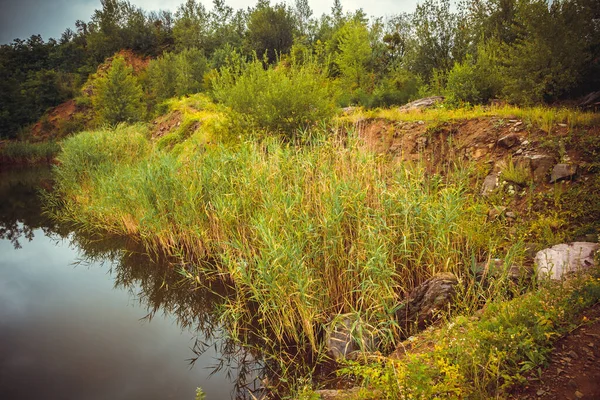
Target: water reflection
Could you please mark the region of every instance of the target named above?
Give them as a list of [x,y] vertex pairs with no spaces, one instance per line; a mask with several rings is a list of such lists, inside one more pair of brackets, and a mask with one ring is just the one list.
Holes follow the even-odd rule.
[[[331,366],[317,363],[305,349],[298,349],[292,342],[285,350],[279,347],[251,321],[242,326],[228,317],[235,312],[236,289],[216,276],[203,276],[194,283],[185,275],[195,269],[184,261],[155,255],[149,256],[133,241],[123,238],[90,235],[52,222],[41,213],[42,202],[37,194],[40,186],[51,189],[51,172],[48,168],[0,173],[0,252],[3,239],[9,242],[18,254],[32,252],[28,257],[12,256],[0,262],[0,341],[4,347],[19,348],[21,352],[40,353],[54,362],[61,357],[51,352],[52,343],[36,345],[16,341],[16,335],[36,342],[39,331],[78,342],[76,346],[64,345],[63,352],[86,351],[87,341],[102,342],[101,349],[90,350],[96,358],[102,359],[101,366],[85,368],[87,376],[80,384],[81,394],[98,383],[98,378],[106,386],[123,374],[129,386],[135,386],[138,390],[128,389],[130,394],[122,398],[173,398],[194,398],[187,388],[184,397],[179,387],[188,387],[193,380],[207,392],[207,398],[263,399],[280,397],[288,388],[289,377],[311,375],[322,383],[328,380]],[[0,352],[0,398],[12,398],[15,385],[7,385],[9,373],[2,378],[3,372],[12,371],[13,376],[26,370],[14,366],[21,356],[14,351],[3,359]],[[11,267],[18,272],[27,271],[39,287],[17,297],[2,299],[2,279],[20,285],[25,278],[16,276]],[[132,311],[123,309],[120,293],[126,293],[127,302],[134,301],[136,309],[142,312],[135,317],[147,322],[140,332],[129,326],[121,314]],[[71,393],[66,398],[92,398],[77,395],[77,390],[45,365],[46,370],[37,373],[53,378],[51,385],[57,393]],[[153,376],[155,381],[168,380],[179,381],[182,374],[188,379],[176,389],[167,385],[167,396],[159,396],[146,377]],[[137,369],[155,363],[167,365],[167,353],[173,366],[164,377],[148,372],[141,378]],[[185,354],[178,353],[163,343],[175,343],[182,333],[193,339],[185,347]],[[31,309],[10,314],[6,305],[22,303],[25,297],[30,297]],[[113,398],[121,391],[120,387],[103,387],[104,398]],[[157,346],[164,354],[164,361],[146,357],[145,353],[155,352]],[[14,335],[1,333],[3,312]],[[56,302],[56,307],[46,312],[37,302]],[[112,362],[118,365],[111,367],[120,372],[111,375],[102,371]],[[63,357],[69,360],[60,363],[82,363],[81,357]],[[33,252],[28,244],[44,247],[44,253]],[[60,329],[56,329],[55,320],[70,321]],[[62,366],[64,370],[76,375],[77,368]],[[231,340],[229,332],[238,332],[238,341]],[[192,376],[187,368],[177,369],[188,360]],[[169,330],[161,325],[176,324],[178,328]],[[96,361],[84,357],[86,363],[97,365]],[[25,316],[30,323],[20,323],[18,319]],[[40,323],[49,314],[54,320]],[[100,281],[110,287],[97,289]],[[58,258],[57,265],[46,261]],[[61,381],[67,388],[58,388]],[[111,318],[106,309],[115,315]],[[107,319],[100,324],[97,319]],[[77,326],[81,321],[87,326]]]
[[34,230],[40,228],[45,232],[55,231],[55,225],[41,213],[41,199],[38,195],[40,185],[47,188],[51,187],[51,169],[47,167],[34,168],[18,169],[10,171],[0,171],[0,217],[0,238],[11,242],[16,250],[22,248],[22,242],[33,240]]
[[133,243],[121,238],[93,237],[53,223],[41,213],[41,201],[37,194],[40,183],[47,188],[51,187],[50,169],[29,169],[0,173],[0,323],[0,398],[192,398],[196,386],[201,386],[210,398],[260,398],[262,366],[255,352],[228,339],[220,316],[223,303],[232,290],[218,280],[210,279],[193,286],[181,273],[187,265],[163,258],[149,257]]

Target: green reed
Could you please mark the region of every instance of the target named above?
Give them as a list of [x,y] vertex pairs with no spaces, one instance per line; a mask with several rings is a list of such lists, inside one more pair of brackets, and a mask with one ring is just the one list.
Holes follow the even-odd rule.
[[[152,144],[142,126],[122,127],[116,129],[82,133],[65,141],[56,172],[58,190],[52,199],[51,212],[55,218],[77,223],[81,228],[134,236],[152,250],[163,251],[197,261],[199,277],[204,272],[216,273],[236,286],[237,295],[225,309],[224,317],[239,321],[251,321],[266,328],[279,342],[291,340],[318,349],[317,328],[340,312],[357,312],[376,327],[393,327],[393,309],[411,288],[438,272],[450,271],[462,276],[469,272],[472,257],[479,258],[501,239],[486,221],[487,206],[467,191],[469,173],[457,167],[442,175],[431,175],[418,165],[397,164],[381,156],[363,151],[353,136],[337,139],[316,135],[310,145],[300,147],[274,139],[228,144],[209,144],[201,150],[177,156]],[[216,260],[209,265],[200,261],[209,258]]]

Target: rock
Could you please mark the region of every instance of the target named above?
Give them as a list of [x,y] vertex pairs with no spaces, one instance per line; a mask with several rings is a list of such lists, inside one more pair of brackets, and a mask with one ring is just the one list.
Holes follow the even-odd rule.
[[517,215],[515,212],[509,211],[510,212],[506,212],[506,214],[505,214],[507,218],[514,219],[518,216]]
[[329,323],[325,330],[326,333],[325,338],[326,346],[328,355],[336,361],[347,357],[350,353],[359,350],[355,342],[352,337],[352,328],[354,320],[352,313],[339,316]]
[[532,171],[533,177],[535,182],[540,183],[546,181],[547,174],[550,169],[554,164],[554,159],[552,156],[541,154],[538,154],[525,157],[530,159],[530,166]]
[[557,181],[565,179],[569,179],[576,175],[577,171],[577,164],[556,164],[552,170],[550,182],[553,183]]
[[501,206],[495,206],[488,211],[488,219],[493,220],[497,218],[503,214],[505,212],[506,208],[507,207]]
[[508,134],[498,139],[497,143],[498,145],[508,149],[519,143],[520,141],[519,137],[515,134]]
[[436,105],[444,100],[444,96],[431,96],[433,97],[428,97],[416,100],[412,102],[408,103],[403,106],[399,107],[399,111],[410,111],[419,109],[423,109],[430,108]]
[[600,101],[600,91],[595,91],[597,92],[592,92],[583,98],[579,104],[580,107],[585,108],[590,108]]
[[453,302],[456,291],[455,287],[458,283],[457,277],[451,273],[440,273],[427,280],[412,290],[407,299],[400,307],[396,313],[397,319],[402,330],[406,334],[416,326],[420,331],[427,326],[434,322],[440,311],[444,310]]
[[536,271],[536,275],[540,278],[548,277],[552,279],[560,279],[567,273],[589,268],[595,265],[594,256],[596,252],[600,247],[599,243],[581,242],[573,242],[575,243],[561,244],[542,250],[537,253],[535,259]]
[[328,355],[336,361],[343,359],[350,359],[357,355],[359,351],[374,351],[378,342],[377,338],[371,333],[366,324],[355,314],[350,313],[336,316],[330,323],[325,326],[325,342]]
[[497,188],[498,184],[498,176],[495,174],[490,174],[485,178],[482,186],[482,190],[481,195],[486,196],[490,194]]
[[493,279],[497,279],[505,276],[512,282],[516,284],[530,279],[533,271],[529,268],[513,264],[507,267],[503,259],[491,259],[487,261],[475,264],[475,279],[486,286]]

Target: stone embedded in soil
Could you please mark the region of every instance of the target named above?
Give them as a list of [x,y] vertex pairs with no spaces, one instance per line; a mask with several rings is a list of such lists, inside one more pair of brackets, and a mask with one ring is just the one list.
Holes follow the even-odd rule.
[[514,134],[509,134],[500,138],[497,142],[498,145],[503,147],[506,148],[510,148],[514,146],[520,142],[518,135]]
[[498,176],[495,174],[491,174],[485,177],[482,187],[482,190],[481,195],[486,196],[490,194],[497,188],[498,184]]
[[563,163],[555,165],[553,169],[551,174],[551,178],[550,182],[553,183],[557,181],[571,178],[577,174],[577,168],[578,168],[576,164],[567,164]]
[[561,244],[542,250],[537,253],[535,258],[536,274],[538,278],[550,277],[552,279],[560,279],[567,273],[589,268],[595,265],[594,256],[600,247],[599,243],[583,242],[573,242],[575,243]]
[[545,181],[549,170],[553,166],[554,162],[554,158],[551,156],[540,154],[530,156],[531,169],[533,174],[534,181],[539,183]]

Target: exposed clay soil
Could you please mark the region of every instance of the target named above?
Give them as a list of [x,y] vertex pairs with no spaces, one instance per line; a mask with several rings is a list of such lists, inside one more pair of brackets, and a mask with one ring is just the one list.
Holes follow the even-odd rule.
[[570,400],[581,399],[600,399],[600,303],[585,312],[584,316],[590,323],[579,328],[557,342],[548,366],[542,371],[541,379],[531,377],[527,386],[517,391],[511,397],[515,399],[566,399]]
[[47,113],[47,120],[42,119],[35,124],[31,129],[31,136],[40,141],[47,140],[55,133],[56,133],[61,122],[71,120],[77,112],[81,112],[82,108],[77,105],[74,99],[71,99],[57,106]]

